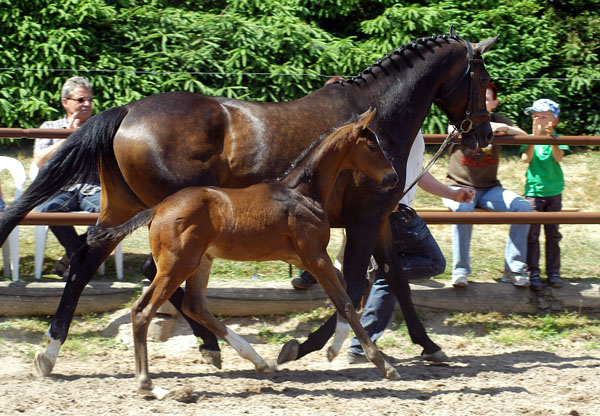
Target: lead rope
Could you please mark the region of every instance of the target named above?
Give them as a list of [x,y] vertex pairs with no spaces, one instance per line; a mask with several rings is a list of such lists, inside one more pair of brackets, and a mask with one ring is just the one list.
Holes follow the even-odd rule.
[[404,191],[402,195],[399,199],[400,200],[408,193],[429,170],[435,163],[439,158],[444,151],[464,132],[463,130],[457,131],[457,127],[453,126],[453,130],[447,136],[434,156],[431,160],[427,165],[411,183]]

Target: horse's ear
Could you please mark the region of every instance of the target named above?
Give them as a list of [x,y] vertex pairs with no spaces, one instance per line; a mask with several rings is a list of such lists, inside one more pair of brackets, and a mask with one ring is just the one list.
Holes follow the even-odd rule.
[[359,118],[356,123],[358,128],[363,129],[367,128],[370,123],[374,117],[376,113],[376,109],[374,108],[369,108],[368,110],[359,116]]
[[449,35],[452,37],[456,37],[458,36],[456,31],[453,25],[452,24],[449,31]]
[[496,43],[500,36],[501,35],[498,35],[494,37],[480,42],[475,44],[473,44],[473,50],[475,54],[479,54],[480,55],[486,52]]

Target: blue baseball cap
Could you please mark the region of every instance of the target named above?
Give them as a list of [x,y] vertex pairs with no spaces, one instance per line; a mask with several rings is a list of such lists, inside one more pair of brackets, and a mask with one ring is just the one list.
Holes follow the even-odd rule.
[[543,98],[535,101],[531,107],[525,108],[524,113],[530,116],[534,112],[541,112],[548,111],[552,112],[555,118],[559,118],[560,111],[560,107],[557,103],[552,100]]

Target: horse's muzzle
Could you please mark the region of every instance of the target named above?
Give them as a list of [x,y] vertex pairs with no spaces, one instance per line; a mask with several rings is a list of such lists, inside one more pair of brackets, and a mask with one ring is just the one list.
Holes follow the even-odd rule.
[[382,181],[381,186],[387,189],[395,187],[399,180],[398,176],[395,171],[394,172],[389,174],[385,175]]
[[494,135],[489,122],[485,122],[475,128],[468,133],[462,135],[461,143],[465,146],[473,150],[480,148],[484,148],[492,142]]

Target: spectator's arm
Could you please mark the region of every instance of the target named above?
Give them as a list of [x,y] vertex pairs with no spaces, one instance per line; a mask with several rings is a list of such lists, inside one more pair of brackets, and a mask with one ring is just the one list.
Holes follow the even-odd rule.
[[475,194],[474,190],[466,188],[462,188],[454,189],[438,181],[432,174],[428,172],[419,180],[418,184],[421,188],[428,192],[441,197],[451,199],[460,202],[470,202],[473,198]]
[[50,146],[46,148],[39,150],[36,149],[34,152],[33,159],[34,163],[36,164],[38,168],[41,168],[48,160],[59,148],[66,139],[61,139],[61,140]]
[[526,163],[529,163],[532,159],[534,146],[532,145],[528,145],[525,150],[521,153],[521,160]]
[[564,151],[557,146],[559,145],[552,145],[552,153],[554,160],[558,163],[561,161],[564,156]]

